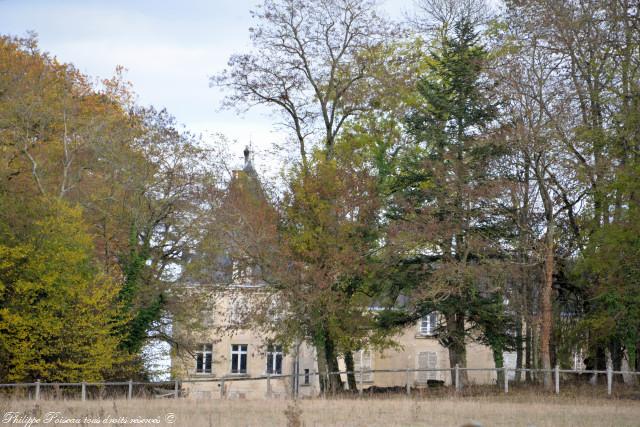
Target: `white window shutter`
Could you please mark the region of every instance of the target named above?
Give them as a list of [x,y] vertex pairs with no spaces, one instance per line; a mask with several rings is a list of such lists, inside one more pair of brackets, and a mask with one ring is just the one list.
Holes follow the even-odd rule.
[[[418,369],[427,369],[428,367],[428,352],[420,352],[418,355]],[[426,383],[428,379],[428,372],[424,371],[419,371],[417,377],[417,381],[420,383]]]
[[[418,369],[437,369],[437,352],[420,352],[418,355]],[[436,380],[439,372],[433,371],[418,371],[417,381],[420,383],[425,383],[429,380]]]
[[[371,352],[369,351],[362,351],[362,365],[364,370],[371,370],[372,367],[371,362],[372,362],[371,357]],[[371,372],[364,372],[363,375],[363,380],[364,382],[368,382],[373,381],[373,373]]]
[[[435,352],[428,352],[428,368],[431,369],[436,369],[438,366],[437,353]],[[438,372],[436,371],[429,371],[428,374],[428,379],[435,380],[436,380],[438,376]]]
[[[360,374],[361,366],[363,371],[371,370],[372,366],[371,365],[372,356],[370,351],[360,350],[354,354],[354,369],[356,381],[360,381]],[[369,382],[373,381],[373,372],[363,372],[362,382]]]

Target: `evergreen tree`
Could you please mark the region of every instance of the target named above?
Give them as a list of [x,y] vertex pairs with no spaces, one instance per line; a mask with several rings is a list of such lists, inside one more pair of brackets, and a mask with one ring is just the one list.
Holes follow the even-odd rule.
[[500,191],[500,181],[493,168],[500,155],[500,147],[491,140],[489,132],[498,109],[490,98],[490,82],[483,72],[488,55],[470,21],[464,16],[455,21],[452,31],[443,28],[428,60],[428,69],[417,85],[422,103],[407,116],[407,128],[414,142],[404,152],[394,184],[396,196],[389,216],[398,220],[391,225],[394,243],[406,256],[403,265],[411,270],[409,286],[401,291],[409,292],[415,302],[403,322],[434,311],[441,313],[443,321],[439,331],[440,340],[449,349],[450,365],[466,366],[466,343],[470,337],[482,340],[493,347],[497,365],[501,367],[503,350],[507,349],[510,341],[507,331],[510,323],[503,306],[500,283],[504,280],[498,267],[501,249],[499,243],[502,217],[493,204]]

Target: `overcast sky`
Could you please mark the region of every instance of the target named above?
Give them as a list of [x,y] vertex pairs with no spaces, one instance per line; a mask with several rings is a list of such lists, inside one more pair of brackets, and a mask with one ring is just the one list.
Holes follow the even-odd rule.
[[[244,146],[251,139],[254,145],[263,149],[283,139],[283,135],[273,130],[275,121],[264,109],[252,111],[240,117],[233,111],[220,111],[219,106],[222,95],[218,88],[209,88],[209,77],[223,70],[231,53],[245,52],[251,48],[248,29],[253,24],[249,11],[261,2],[257,0],[186,0],[180,1],[145,0],[0,0],[0,33],[24,37],[27,31],[36,31],[41,48],[56,56],[63,62],[72,62],[79,70],[92,77],[110,77],[118,64],[128,69],[127,76],[139,97],[139,104],[164,107],[190,130],[207,138],[213,133],[221,133],[238,142],[231,149],[238,147],[238,160]],[[383,13],[392,17],[400,17],[413,4],[413,0],[382,0]]]

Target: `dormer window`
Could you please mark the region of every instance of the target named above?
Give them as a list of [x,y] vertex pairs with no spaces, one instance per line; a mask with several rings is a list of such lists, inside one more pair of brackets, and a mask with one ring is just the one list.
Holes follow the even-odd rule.
[[432,312],[427,315],[422,317],[420,321],[420,334],[425,336],[429,336],[434,335],[437,327],[437,312]]
[[252,265],[245,261],[240,261],[234,260],[232,266],[232,280],[237,283],[245,282],[254,278],[256,274],[256,268]]
[[232,272],[232,278],[234,282],[240,281],[246,277],[246,266],[242,263],[237,261],[233,261]]

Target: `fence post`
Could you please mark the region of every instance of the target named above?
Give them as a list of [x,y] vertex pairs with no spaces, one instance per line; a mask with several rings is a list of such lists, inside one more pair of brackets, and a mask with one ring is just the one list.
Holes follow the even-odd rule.
[[271,398],[271,374],[269,373],[267,373],[267,398]]
[[35,399],[36,401],[40,399],[40,381],[41,380],[37,379],[35,384],[36,386],[35,395]]
[[460,386],[459,365],[457,363],[455,366],[455,389],[456,391],[460,391],[461,387]]
[[558,394],[559,394],[560,390],[560,378],[559,365],[556,364],[555,369],[555,373],[554,371],[555,377],[555,393]]
[[179,381],[176,379],[174,382],[174,398],[177,399],[178,399],[179,395]]
[[364,369],[364,365],[361,359],[360,368],[359,389],[358,392],[361,397],[363,393],[363,385]]
[[611,364],[610,363],[607,367],[607,394],[610,396],[612,393],[612,387],[613,373]]
[[81,386],[81,401],[85,401],[86,399],[86,382],[84,381],[82,381]]
[[131,378],[128,383],[128,394],[127,396],[128,400],[132,400],[133,386],[133,382]]
[[225,395],[225,382],[224,377],[221,381],[220,386],[220,398],[223,399],[224,399]]
[[503,368],[504,382],[504,392],[505,394],[508,393],[509,389],[508,376],[508,369],[505,365]]
[[408,366],[406,369],[406,388],[407,396],[410,396],[410,374]]

